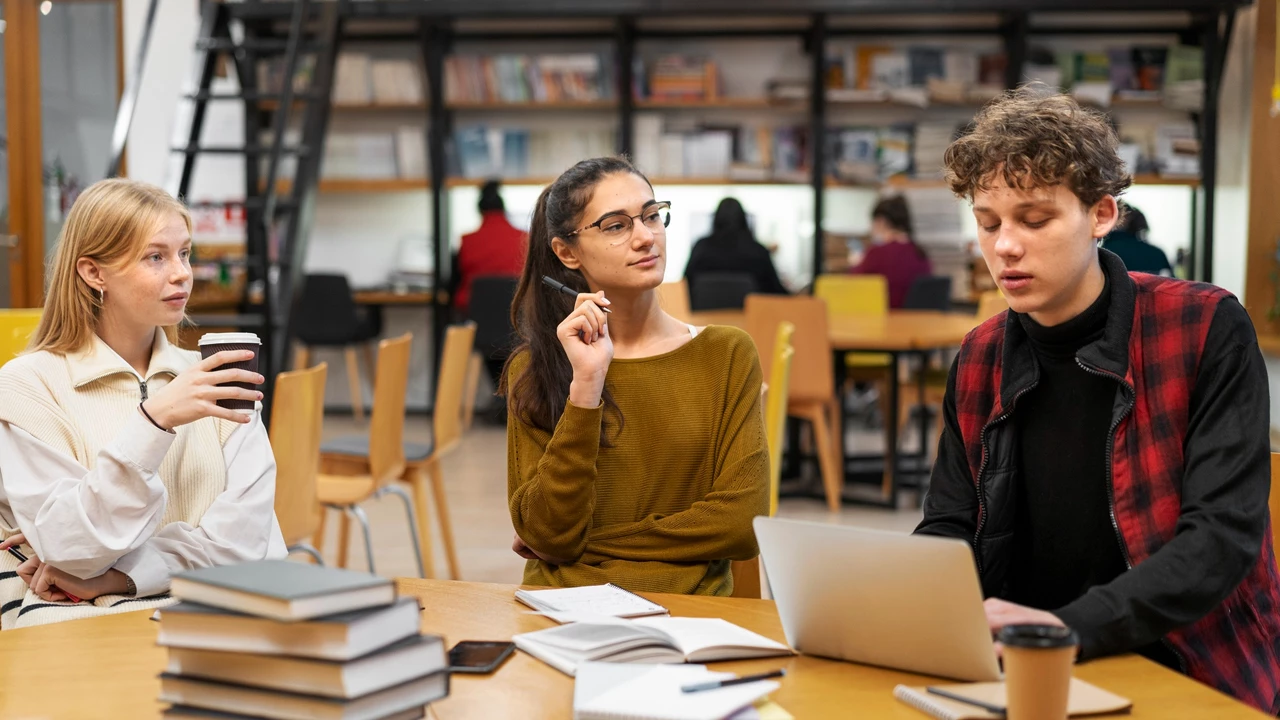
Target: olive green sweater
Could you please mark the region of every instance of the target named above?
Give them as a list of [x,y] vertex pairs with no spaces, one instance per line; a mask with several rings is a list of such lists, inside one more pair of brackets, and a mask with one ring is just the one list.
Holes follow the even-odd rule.
[[[568,404],[552,435],[510,416],[508,422],[508,504],[516,533],[530,547],[548,557],[573,559],[569,565],[529,560],[524,573],[525,584],[566,587],[612,582],[630,590],[728,596],[733,586],[729,561],[754,558],[758,552],[751,518],[768,513],[769,469],[760,400],[762,376],[755,345],[747,334],[735,328],[711,326],[673,352],[647,358],[613,360],[605,381],[625,419],[620,434],[612,417],[607,426],[612,446],[601,447],[602,408],[586,409]],[[511,363],[511,380],[526,370],[529,357],[523,353]]]

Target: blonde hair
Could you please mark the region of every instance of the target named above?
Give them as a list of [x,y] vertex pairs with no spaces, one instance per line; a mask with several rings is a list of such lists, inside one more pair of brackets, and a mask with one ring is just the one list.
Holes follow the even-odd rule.
[[[119,267],[140,258],[152,236],[161,229],[171,213],[179,215],[191,232],[191,217],[185,206],[160,187],[119,177],[97,182],[84,191],[74,203],[65,221],[48,272],[48,284],[42,317],[29,343],[28,352],[47,351],[57,354],[68,354],[80,351],[90,344],[100,318],[101,304],[96,292],[79,274],[76,267],[79,258],[89,258],[106,267]],[[177,326],[166,326],[164,330],[170,342],[177,342]]]

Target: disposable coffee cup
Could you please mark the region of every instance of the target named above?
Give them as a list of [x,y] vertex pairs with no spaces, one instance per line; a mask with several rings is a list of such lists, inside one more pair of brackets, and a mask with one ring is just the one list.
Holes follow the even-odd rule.
[[[198,342],[202,357],[206,359],[219,352],[249,350],[254,352],[253,357],[244,361],[222,365],[216,370],[231,369],[241,369],[256,373],[258,369],[258,360],[261,342],[255,333],[234,332],[232,333],[207,333],[200,338]],[[255,410],[255,401],[230,398],[217,400],[217,406],[250,414]],[[257,389],[257,384],[233,382],[220,384],[221,387],[235,387],[251,390]]]
[[1003,664],[1007,696],[1007,720],[1067,720],[1071,668],[1076,660],[1079,637],[1071,628],[1051,625],[1028,625],[1008,625],[999,632],[998,639],[1003,645]]

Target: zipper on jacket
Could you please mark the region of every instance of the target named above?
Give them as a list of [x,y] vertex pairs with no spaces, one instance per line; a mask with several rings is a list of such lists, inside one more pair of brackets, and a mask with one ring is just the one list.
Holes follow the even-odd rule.
[[[1092,368],[1076,357],[1077,364],[1087,373],[1117,381],[1128,393],[1126,406],[1123,412],[1112,421],[1108,434],[1105,457],[1106,469],[1106,487],[1110,520],[1127,570],[1132,570],[1134,566],[1124,538],[1119,528],[1115,507],[1113,467],[1113,455],[1115,432],[1122,421],[1132,411],[1135,404],[1136,390],[1124,379],[1114,374]],[[1181,652],[1162,635],[1159,641],[1170,650],[1178,661],[1183,674],[1187,674],[1187,663]]]
[[982,456],[976,480],[976,485],[979,514],[973,541],[975,561],[979,575],[980,583],[983,566],[979,541],[986,517],[983,488],[983,474],[987,465],[989,457],[987,442],[988,431],[993,427],[1009,418],[1013,411],[1019,398],[1035,387],[1039,383],[1034,383],[1017,392],[1011,400],[1009,409],[986,424],[980,432],[980,439]]
[[142,402],[148,400],[148,388],[147,384],[145,380],[139,380],[139,384]]

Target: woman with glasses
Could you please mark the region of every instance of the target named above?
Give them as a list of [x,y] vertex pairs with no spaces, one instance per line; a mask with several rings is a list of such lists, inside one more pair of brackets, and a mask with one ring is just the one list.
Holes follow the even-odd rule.
[[[512,549],[526,559],[525,584],[566,587],[611,582],[631,590],[720,595],[732,593],[731,560],[752,558],[758,554],[750,520],[768,509],[767,451],[760,406],[761,372],[754,344],[745,332],[731,327],[694,327],[677,321],[661,309],[655,289],[664,279],[670,203],[657,200],[648,179],[622,157],[582,160],[542,191],[531,222],[529,251],[512,309],[521,342],[507,365],[502,390],[508,400],[508,503],[516,534]],[[544,276],[578,291],[576,298],[545,286]]]

